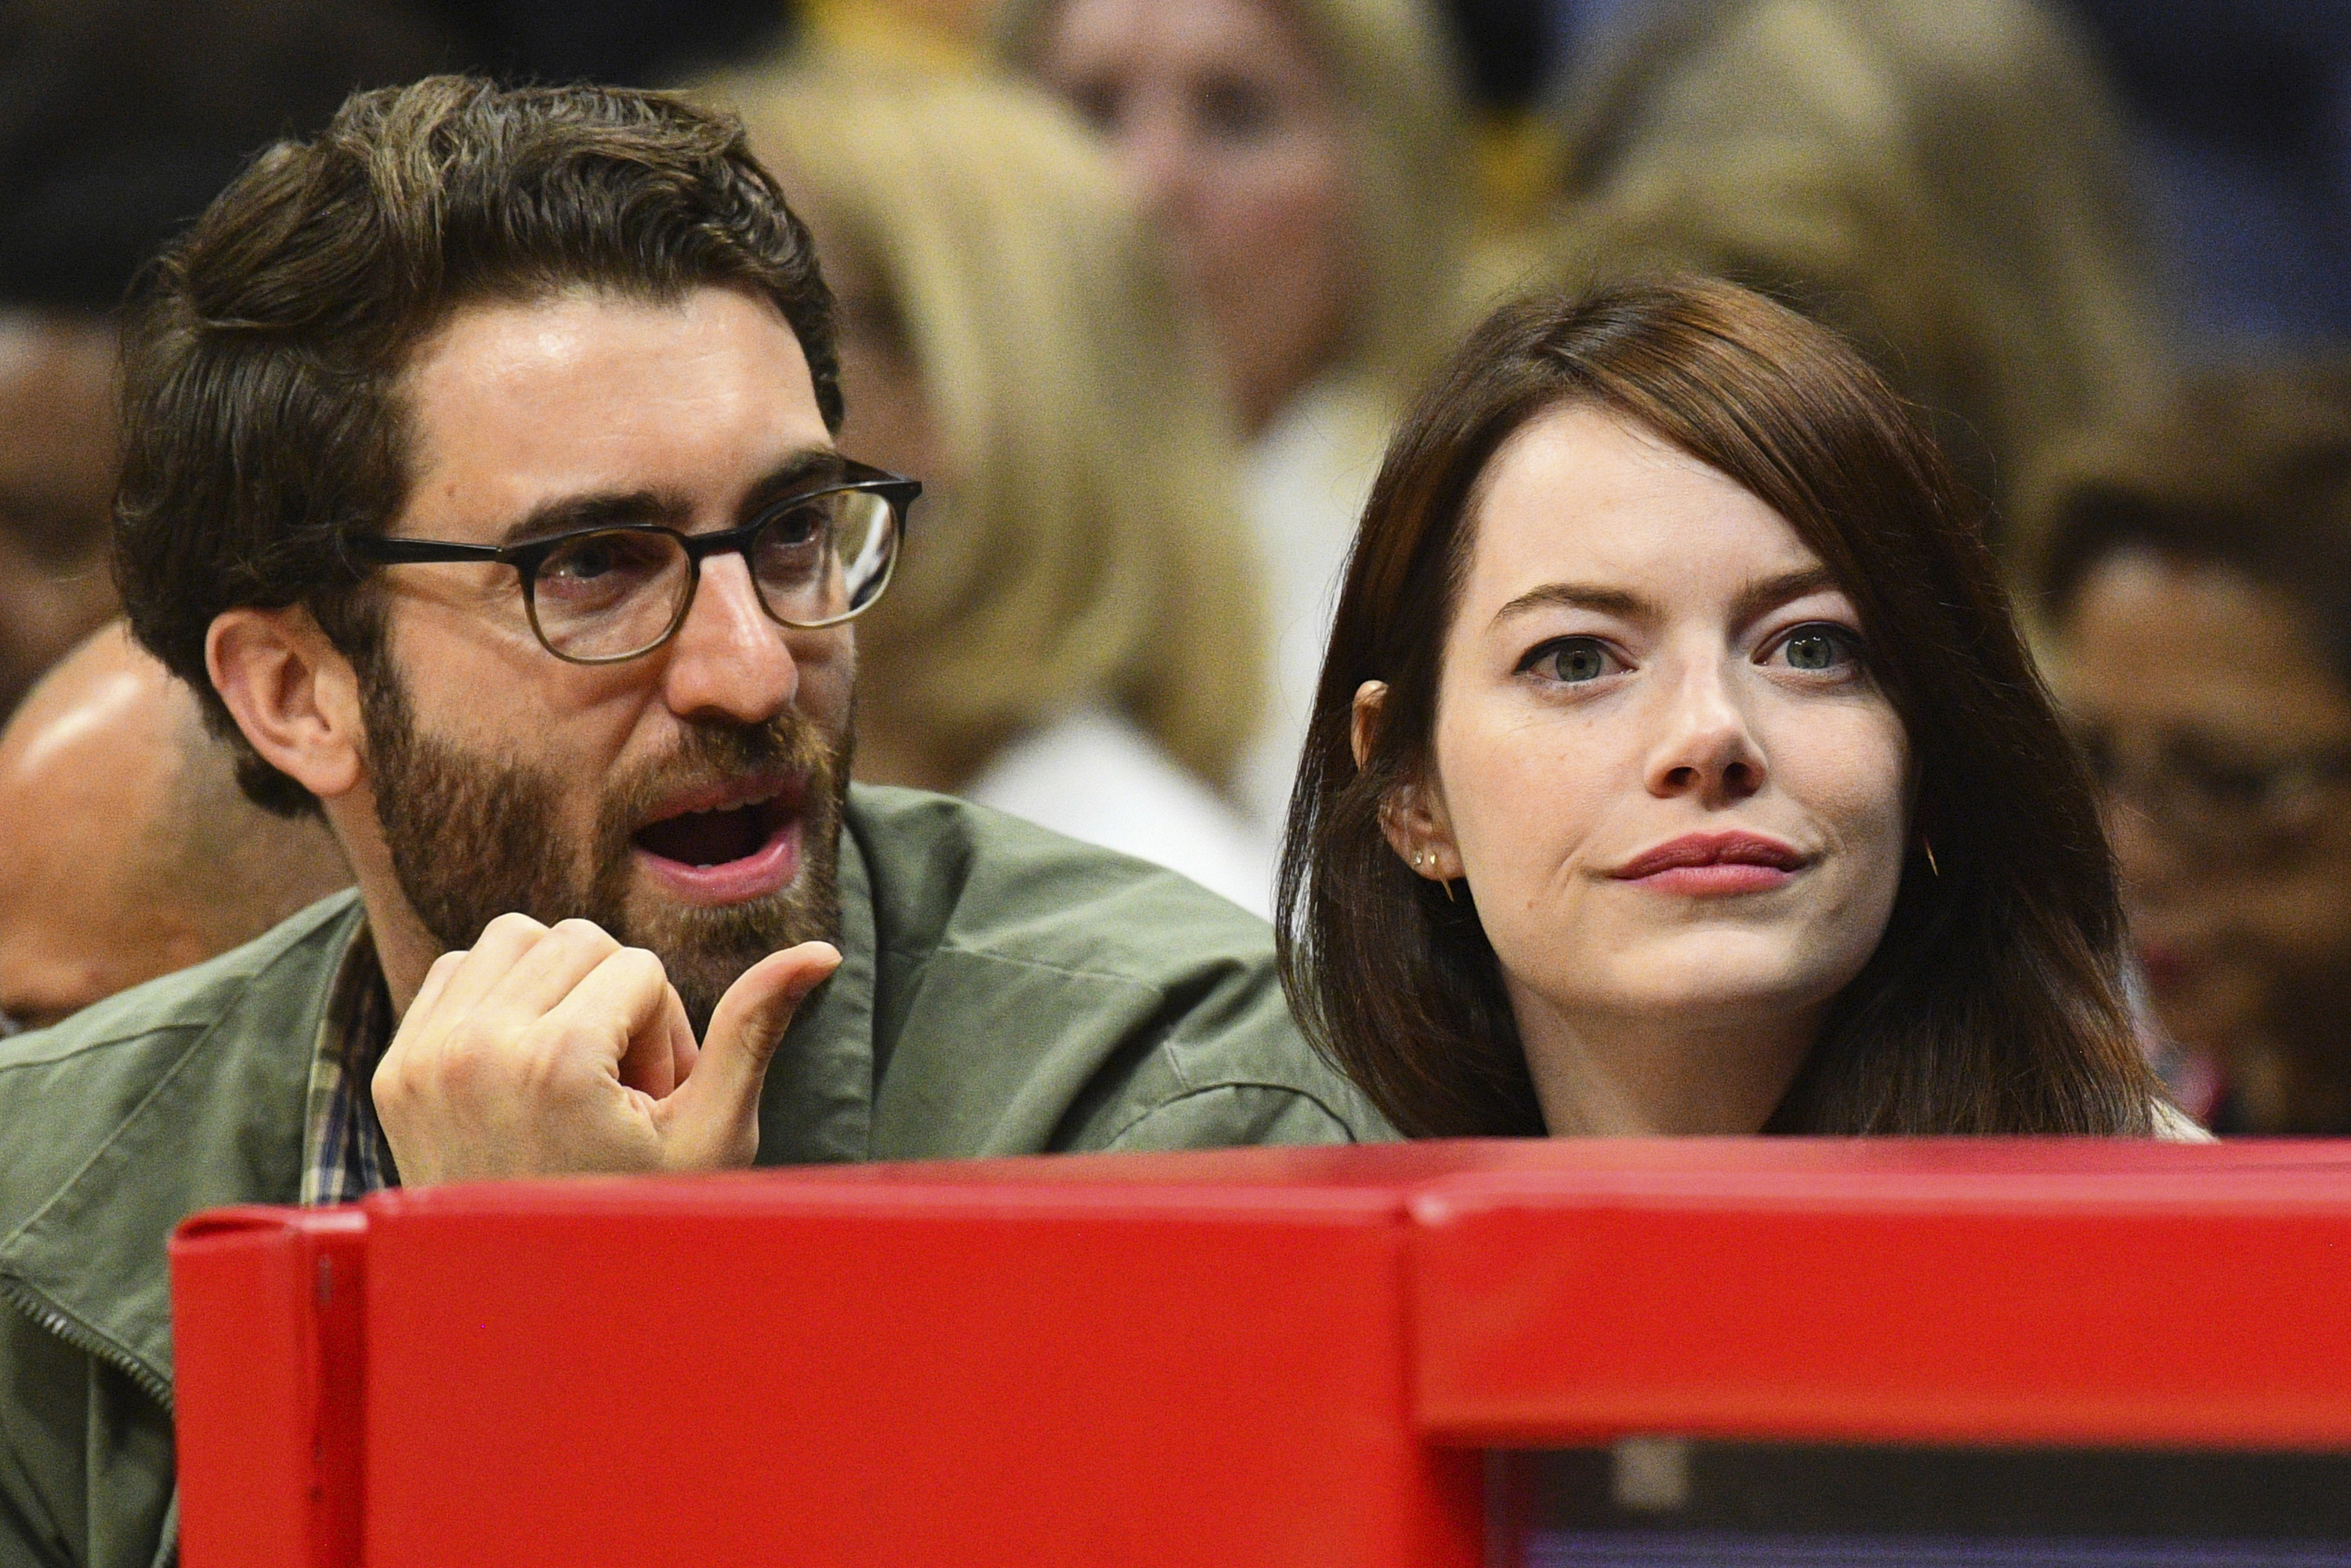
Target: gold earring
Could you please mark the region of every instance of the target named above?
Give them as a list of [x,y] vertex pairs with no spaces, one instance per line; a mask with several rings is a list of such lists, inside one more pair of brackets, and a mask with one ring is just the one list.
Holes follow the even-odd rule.
[[1931,845],[1931,841],[1922,835],[1922,846],[1932,874],[1939,880],[1939,870]]

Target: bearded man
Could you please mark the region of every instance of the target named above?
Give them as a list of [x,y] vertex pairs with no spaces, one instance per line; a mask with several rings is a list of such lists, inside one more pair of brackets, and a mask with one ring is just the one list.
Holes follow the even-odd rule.
[[917,486],[842,455],[831,307],[805,233],[731,122],[664,97],[586,88],[511,90],[444,77],[352,99],[321,138],[266,152],[162,258],[128,319],[117,570],[137,638],[198,692],[262,804],[324,815],[359,883],[221,959],[141,987],[0,1047],[0,1561],[144,1566],[170,1551],[172,1497],[165,1239],[185,1213],[225,1203],[342,1202],[390,1183],[773,1163],[1351,1140],[1387,1130],[1299,1038],[1283,1006],[1263,925],[1177,877],[939,797],[849,785],[856,614],[885,589]]

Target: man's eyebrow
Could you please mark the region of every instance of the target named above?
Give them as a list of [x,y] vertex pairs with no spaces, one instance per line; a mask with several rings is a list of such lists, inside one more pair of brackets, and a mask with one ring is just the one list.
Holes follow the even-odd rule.
[[1825,566],[1816,564],[1758,580],[1740,591],[1731,606],[1730,624],[1736,627],[1744,627],[1761,616],[1795,600],[1824,591],[1834,591],[1839,585]]
[[1579,609],[1635,620],[1656,618],[1656,607],[1647,600],[1629,591],[1593,585],[1556,582],[1542,584],[1518,596],[1500,608],[1492,618],[1492,624],[1542,608]]
[[[497,542],[509,546],[588,528],[653,524],[684,530],[693,515],[692,499],[679,494],[651,489],[627,492],[599,492],[559,497],[543,503],[505,530]],[[829,447],[810,447],[794,452],[748,488],[737,520],[746,520],[778,497],[821,482],[841,472],[841,455]]]
[[840,452],[831,447],[809,447],[791,454],[748,489],[741,507],[738,520],[747,522],[755,514],[776,500],[799,491],[821,486],[841,475],[845,459]]
[[511,546],[587,528],[650,524],[679,527],[691,516],[691,503],[684,497],[647,490],[629,492],[601,492],[559,497],[540,504],[504,531],[497,543]]

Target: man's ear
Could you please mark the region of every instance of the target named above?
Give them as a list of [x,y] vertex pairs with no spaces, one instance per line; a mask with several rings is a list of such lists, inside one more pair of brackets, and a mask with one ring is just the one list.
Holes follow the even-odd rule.
[[277,609],[235,608],[215,616],[206,634],[206,662],[210,678],[245,737],[260,757],[323,800],[345,795],[364,779],[365,741],[356,671],[332,644],[305,608],[295,606]]
[[[1437,882],[1451,882],[1465,875],[1440,786],[1432,779],[1398,785],[1382,804],[1379,825],[1392,850],[1419,875]],[[1351,748],[1359,769],[1369,755],[1382,718],[1388,688],[1384,682],[1366,681],[1359,687],[1352,706]]]

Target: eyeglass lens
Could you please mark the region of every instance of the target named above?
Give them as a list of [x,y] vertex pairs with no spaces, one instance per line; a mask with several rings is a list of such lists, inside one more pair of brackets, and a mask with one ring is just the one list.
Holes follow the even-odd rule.
[[2109,737],[2093,730],[2084,735],[2085,751],[2092,774],[2109,800],[2135,810],[2175,838],[2210,847],[2248,848],[2273,837],[2300,830],[2321,803],[2324,789],[2343,777],[2339,759],[2331,754],[2264,758],[2236,756],[2195,737],[2168,737],[2148,751],[2126,753]]
[[[575,660],[609,661],[646,652],[664,640],[682,619],[695,581],[691,559],[678,537],[655,529],[618,528],[579,535],[540,561],[532,587],[532,615],[540,638],[553,653]],[[788,624],[810,628],[843,619],[864,608],[885,586],[896,549],[896,513],[887,497],[872,492],[842,489],[799,500],[765,516],[745,552],[755,590],[770,617]]]

